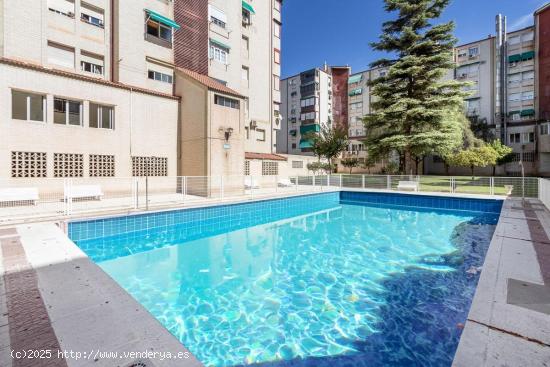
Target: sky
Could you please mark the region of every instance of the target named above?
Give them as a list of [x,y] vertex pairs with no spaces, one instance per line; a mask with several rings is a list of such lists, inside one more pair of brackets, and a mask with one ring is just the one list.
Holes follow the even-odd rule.
[[[314,67],[321,66],[326,62],[330,65],[348,65],[352,67],[352,72],[358,72],[369,68],[369,63],[383,55],[371,50],[369,43],[377,40],[380,33],[383,22],[392,18],[391,14],[385,13],[383,0],[283,0],[282,66],[282,77],[285,78]],[[550,0],[453,0],[442,16],[441,22],[452,20],[455,22],[455,35],[461,43],[466,43],[484,38],[491,34],[495,34],[495,17],[499,12],[507,17],[509,30],[519,29],[533,24],[533,12]]]

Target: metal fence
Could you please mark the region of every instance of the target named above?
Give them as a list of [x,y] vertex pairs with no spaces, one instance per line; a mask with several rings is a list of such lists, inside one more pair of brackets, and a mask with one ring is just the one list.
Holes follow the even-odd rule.
[[298,192],[317,192],[341,189],[366,189],[400,191],[411,190],[422,192],[431,192],[492,195],[507,195],[517,197],[539,197],[539,182],[543,183],[545,198],[550,203],[550,181],[536,178],[506,177],[481,177],[405,176],[340,174],[334,175],[299,176],[253,176],[171,177],[87,178],[47,179],[43,178],[15,179],[0,179],[0,223],[16,220],[63,217],[95,213],[148,210],[166,207],[177,207],[271,196],[277,194],[290,194]]

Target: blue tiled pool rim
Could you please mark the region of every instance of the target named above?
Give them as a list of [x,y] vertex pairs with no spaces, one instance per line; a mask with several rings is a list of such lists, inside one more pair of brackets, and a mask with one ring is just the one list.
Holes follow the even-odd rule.
[[383,207],[406,207],[425,210],[458,210],[462,211],[499,214],[501,210],[504,199],[473,198],[396,193],[345,191],[333,191],[333,192],[306,194],[280,198],[268,198],[259,200],[202,207],[184,208],[158,212],[139,213],[120,216],[72,221],[68,223],[68,233],[70,240],[79,241],[119,235],[124,233],[139,232],[175,225],[197,222],[215,227],[219,231],[221,225],[229,230],[262,223],[263,214],[272,220],[274,212],[281,211],[281,219],[294,211],[296,215],[317,210],[322,210],[327,206],[339,203],[365,205]]

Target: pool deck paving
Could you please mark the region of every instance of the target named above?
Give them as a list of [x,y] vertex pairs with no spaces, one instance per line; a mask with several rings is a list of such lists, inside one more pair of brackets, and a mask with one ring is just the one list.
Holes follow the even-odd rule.
[[[0,229],[0,366],[12,367],[27,366],[117,366],[126,367],[203,366],[200,362],[165,328],[113,280],[86,256],[65,234],[65,225],[61,222],[40,222],[20,224]],[[537,200],[506,199],[504,206],[486,258],[472,305],[454,361],[453,366],[550,366],[550,212]],[[43,354],[41,358],[11,358],[13,351],[39,350],[52,352],[53,357]],[[164,358],[169,353],[180,358]],[[117,352],[108,356],[100,353]]]
[[504,204],[499,221],[485,260],[479,282],[454,361],[453,366],[550,366],[550,212],[537,200],[507,199]]

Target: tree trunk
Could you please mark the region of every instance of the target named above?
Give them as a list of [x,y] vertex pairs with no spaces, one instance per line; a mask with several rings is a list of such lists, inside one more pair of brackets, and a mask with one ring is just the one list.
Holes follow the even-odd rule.
[[350,167],[350,176],[352,173],[353,167]]
[[412,166],[412,154],[410,150],[410,148],[406,148],[405,153],[405,157],[404,168],[405,168],[404,172],[405,176],[407,174],[411,174],[411,176],[413,172],[412,171],[413,167]]
[[445,161],[444,163],[445,171],[445,175],[448,176],[449,174],[449,167],[450,169],[449,163],[448,165]]
[[471,168],[472,180],[476,179],[475,178],[474,173],[475,167],[473,166],[469,167]]
[[493,169],[492,174],[493,178],[496,174],[496,165],[493,165]]

